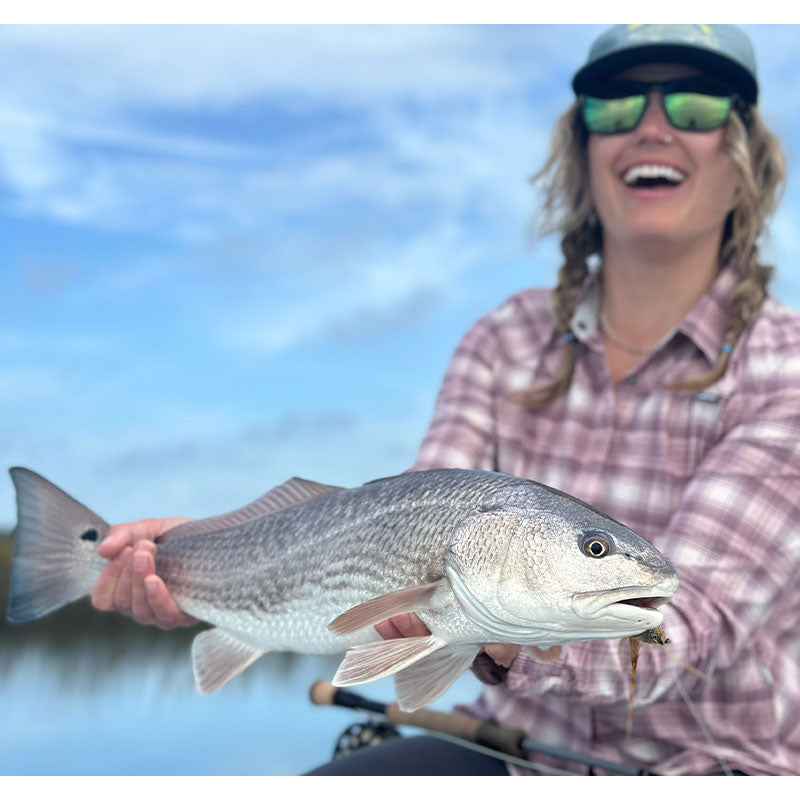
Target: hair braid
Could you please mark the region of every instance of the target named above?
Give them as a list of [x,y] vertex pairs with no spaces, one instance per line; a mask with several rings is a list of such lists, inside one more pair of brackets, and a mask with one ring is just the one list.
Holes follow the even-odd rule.
[[[549,158],[541,170],[532,178],[532,182],[542,184],[545,191],[539,233],[544,234],[562,231],[561,250],[565,260],[559,270],[557,284],[553,292],[553,309],[557,330],[562,334],[570,333],[570,323],[582,288],[590,272],[586,259],[601,250],[601,229],[593,208],[587,177],[588,163],[586,144],[588,137],[580,116],[580,107],[576,102],[559,118],[554,131]],[[532,408],[546,405],[567,391],[573,374],[578,349],[573,339],[565,338],[563,360],[557,375],[551,383],[533,387],[518,394],[519,401]],[[575,154],[570,158],[562,158],[563,153]]]
[[[586,258],[592,253],[586,253],[583,232],[579,231],[564,237],[560,246],[566,259],[558,274],[558,282],[553,294],[553,309],[558,331],[566,335],[570,329],[570,322],[575,309],[580,291],[589,273]],[[532,388],[519,394],[519,400],[529,407],[537,407],[547,404],[560,395],[566,392],[572,377],[577,355],[575,340],[567,338],[564,342],[564,355],[561,367],[554,380],[549,384]]]
[[728,315],[721,354],[710,371],[697,379],[671,384],[667,387],[674,390],[696,391],[707,387],[719,379],[727,368],[734,345],[757,313],[767,296],[767,287],[773,273],[773,268],[760,263],[758,241],[768,217],[777,205],[783,185],[785,173],[785,158],[777,140],[765,127],[755,108],[748,113],[749,132],[738,115],[732,115],[726,130],[725,147],[737,170],[740,181],[737,202],[726,221],[720,253],[720,262],[725,264],[731,261],[739,276],[728,300]]

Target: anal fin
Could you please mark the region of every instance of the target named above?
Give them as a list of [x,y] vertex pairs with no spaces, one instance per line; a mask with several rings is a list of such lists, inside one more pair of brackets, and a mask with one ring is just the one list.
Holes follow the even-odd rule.
[[457,678],[471,666],[482,646],[474,644],[466,644],[454,646],[447,646],[433,653],[395,675],[395,685],[398,704],[401,710],[411,712],[431,703],[445,693]]
[[192,649],[193,669],[197,690],[203,694],[208,694],[223,685],[242,672],[266,652],[241,641],[234,636],[218,628],[213,628],[197,635],[193,640]]

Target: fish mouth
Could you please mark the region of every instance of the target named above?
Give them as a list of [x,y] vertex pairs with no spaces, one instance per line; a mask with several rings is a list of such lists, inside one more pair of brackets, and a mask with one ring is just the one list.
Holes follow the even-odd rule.
[[573,596],[573,609],[577,615],[586,619],[612,619],[636,625],[643,625],[647,628],[660,625],[664,616],[657,609],[672,597],[677,587],[677,579],[647,587],[643,586],[621,587],[616,589],[579,593]]

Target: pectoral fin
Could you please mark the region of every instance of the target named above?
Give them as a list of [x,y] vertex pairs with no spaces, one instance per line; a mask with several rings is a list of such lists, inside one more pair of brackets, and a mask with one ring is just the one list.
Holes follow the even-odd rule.
[[425,609],[441,608],[443,604],[441,591],[437,596],[437,591],[447,583],[446,578],[438,581],[397,591],[376,597],[353,607],[336,618],[328,626],[333,632],[342,635],[353,633],[375,624],[398,614],[407,613]]
[[432,702],[442,695],[463,672],[469,668],[480,650],[480,645],[467,644],[465,645],[444,647],[395,675],[396,693],[400,709],[404,711],[414,711]]
[[218,628],[214,628],[199,634],[194,638],[192,646],[193,669],[197,690],[203,694],[210,693],[224,684],[243,671],[266,652],[241,641],[232,635]]
[[393,674],[408,667],[446,645],[430,634],[430,636],[395,639],[354,646],[348,650],[332,681],[335,686],[344,686],[370,682]]

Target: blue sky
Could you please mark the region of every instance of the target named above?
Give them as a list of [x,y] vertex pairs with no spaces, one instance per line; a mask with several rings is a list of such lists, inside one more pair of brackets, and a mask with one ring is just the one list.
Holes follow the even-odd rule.
[[[433,410],[436,391],[452,350],[470,323],[521,287],[552,284],[558,263],[556,241],[530,238],[536,197],[526,179],[542,164],[554,120],[570,101],[569,79],[602,26],[536,26],[1,27],[0,32],[0,362],[0,464],[37,469],[111,521],[166,514],[209,515],[243,504],[292,475],[349,486],[409,467]],[[791,179],[765,253],[778,266],[777,297],[799,311],[800,195],[793,169],[800,151],[800,76],[796,26],[745,26],[756,44],[762,86],[762,112],[787,149]],[[15,515],[10,479],[0,481],[0,525],[12,526]]]

